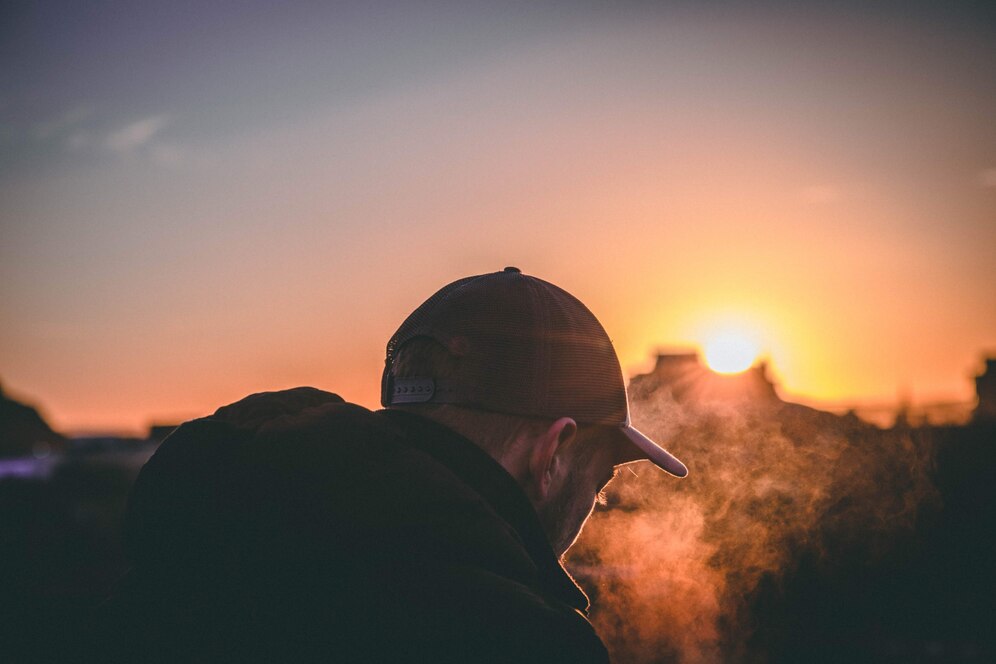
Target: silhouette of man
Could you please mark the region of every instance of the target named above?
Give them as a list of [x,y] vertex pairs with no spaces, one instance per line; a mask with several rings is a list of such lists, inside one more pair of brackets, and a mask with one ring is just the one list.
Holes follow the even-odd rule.
[[646,458],[679,478],[688,472],[680,461],[630,426],[623,376],[609,338],[592,313],[574,297],[551,284],[508,267],[502,272],[465,278],[443,287],[411,314],[389,341],[382,383],[382,411],[373,412],[311,387],[253,395],[179,428],[144,467],[131,494],[125,528],[126,544],[134,566],[101,610],[96,635],[105,658],[122,661],[370,661],[605,662],[608,654],[586,618],[588,600],[559,562],[592,511],[596,498],[620,464]]

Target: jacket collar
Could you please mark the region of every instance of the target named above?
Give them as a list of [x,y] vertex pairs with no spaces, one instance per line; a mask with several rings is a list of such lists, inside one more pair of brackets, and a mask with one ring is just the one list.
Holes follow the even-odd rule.
[[492,457],[468,439],[439,423],[405,411],[391,409],[379,411],[403,431],[408,442],[448,468],[482,496],[490,505],[516,532],[539,570],[541,582],[560,599],[587,615],[589,601],[587,596],[562,566],[551,546],[535,510],[516,480]]

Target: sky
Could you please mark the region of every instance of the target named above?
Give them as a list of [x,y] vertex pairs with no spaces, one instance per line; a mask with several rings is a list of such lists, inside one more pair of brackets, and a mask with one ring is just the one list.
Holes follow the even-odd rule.
[[410,311],[447,282],[513,265],[571,291],[591,308],[609,332],[627,376],[648,370],[658,349],[697,348],[722,332],[747,338],[768,361],[783,398],[815,404],[971,402],[982,357],[996,350],[996,10],[981,3],[750,3],[507,3],[11,2],[0,8],[0,379],[4,390],[38,405],[58,430],[142,432],[150,424],[200,416],[252,392],[310,384],[376,408],[386,341]]

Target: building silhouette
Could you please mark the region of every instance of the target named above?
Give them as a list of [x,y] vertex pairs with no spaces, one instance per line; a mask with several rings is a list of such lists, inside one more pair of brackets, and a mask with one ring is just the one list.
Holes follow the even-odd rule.
[[759,405],[780,403],[774,383],[769,377],[767,363],[762,361],[742,372],[733,374],[721,374],[714,372],[704,365],[697,352],[659,353],[655,365],[651,373],[634,376],[629,384],[632,391],[667,389],[678,403],[698,403],[719,401],[728,402],[748,402]]
[[996,421],[996,358],[986,358],[984,372],[975,378],[978,403],[973,412],[972,420],[977,422],[986,421]]

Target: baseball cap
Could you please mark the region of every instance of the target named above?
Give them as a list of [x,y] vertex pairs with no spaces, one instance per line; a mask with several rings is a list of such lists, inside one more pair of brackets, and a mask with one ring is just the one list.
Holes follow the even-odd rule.
[[[627,396],[620,364],[607,333],[589,309],[571,294],[544,280],[524,274],[513,266],[499,272],[462,278],[442,288],[411,313],[388,342],[380,403],[385,407],[413,403],[443,403],[463,405],[499,413],[547,419],[570,417],[581,425],[604,425],[637,448],[639,457],[648,459],[670,474],[683,478],[689,472],[682,462],[631,425]],[[397,378],[391,370],[397,351],[407,342],[418,337],[432,338],[460,359],[454,376],[444,379],[430,376]]]

